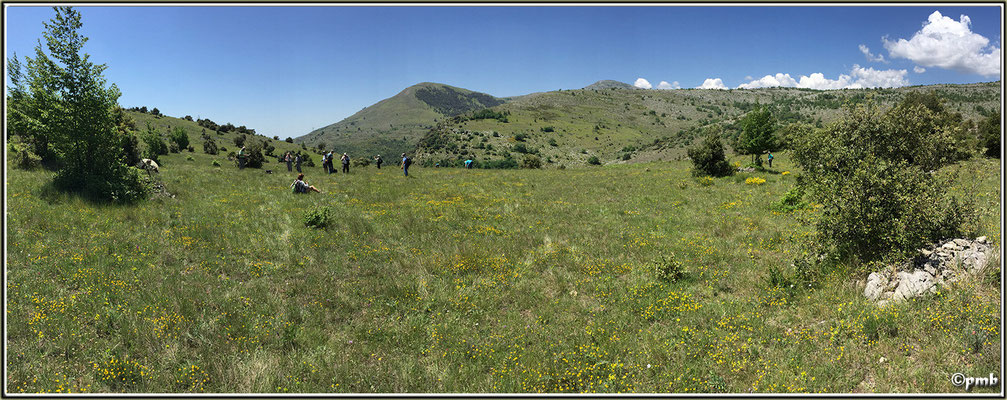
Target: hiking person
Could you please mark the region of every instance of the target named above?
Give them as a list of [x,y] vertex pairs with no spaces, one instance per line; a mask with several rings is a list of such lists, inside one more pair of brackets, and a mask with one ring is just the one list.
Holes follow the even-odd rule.
[[295,180],[290,186],[295,194],[300,193],[307,193],[310,191],[321,193],[321,191],[315,187],[307,184],[303,179],[304,177],[303,173],[300,173]]
[[406,156],[406,153],[402,153],[402,162],[401,167],[404,172],[404,176],[408,177],[408,169],[412,161],[409,157]]
[[342,158],[341,156],[342,168],[342,172],[347,174],[349,173],[349,169],[350,159],[347,154],[348,153],[343,153]]
[[237,156],[239,164],[239,169],[244,169],[245,167],[246,160],[245,146],[242,146],[239,150]]
[[377,164],[377,169],[380,169],[383,161],[380,155],[377,155],[375,158],[376,166]]
[[769,152],[768,157],[768,167],[771,168],[772,168],[772,164],[774,156],[773,155],[771,152]]
[[284,160],[286,162],[288,170],[288,172],[292,172],[292,158],[290,153],[289,151],[285,153]]
[[466,169],[470,169],[472,168],[473,160],[469,159],[468,158],[465,162],[464,160],[464,165]]
[[328,164],[329,174],[333,173],[336,171],[333,164],[333,154],[334,150],[330,150],[327,154],[327,158]]
[[300,174],[302,171],[301,167],[302,161],[302,160],[300,152],[298,152],[294,158],[294,161],[296,169]]

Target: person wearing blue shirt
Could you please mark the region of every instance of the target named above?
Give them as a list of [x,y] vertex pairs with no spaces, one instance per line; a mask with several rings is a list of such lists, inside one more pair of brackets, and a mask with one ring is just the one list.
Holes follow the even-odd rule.
[[473,160],[469,159],[467,159],[464,163],[464,165],[466,169],[470,169],[472,168]]
[[411,160],[407,157],[405,153],[402,153],[402,168],[404,172],[404,175],[408,177],[408,168],[411,163]]

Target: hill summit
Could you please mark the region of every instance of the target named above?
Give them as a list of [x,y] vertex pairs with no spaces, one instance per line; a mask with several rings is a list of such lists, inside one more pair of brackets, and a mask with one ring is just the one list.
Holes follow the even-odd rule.
[[356,155],[391,154],[414,150],[418,140],[440,120],[470,111],[496,106],[504,103],[504,100],[482,93],[438,83],[424,82],[409,87],[392,97],[385,99],[358,112],[340,121],[315,130],[294,140],[312,147],[322,144],[327,148]]
[[637,89],[637,88],[629,84],[622,82],[611,80],[601,80],[583,88],[586,90],[591,90],[614,89]]

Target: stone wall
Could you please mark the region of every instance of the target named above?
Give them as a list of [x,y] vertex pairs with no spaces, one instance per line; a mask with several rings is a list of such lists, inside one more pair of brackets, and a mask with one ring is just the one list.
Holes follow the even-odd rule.
[[940,243],[927,249],[922,249],[914,259],[890,271],[873,272],[869,276],[863,294],[869,299],[883,305],[891,301],[900,301],[930,293],[949,286],[949,284],[964,278],[969,274],[974,274],[983,270],[989,261],[995,254],[991,244],[984,235],[974,240],[954,239]]

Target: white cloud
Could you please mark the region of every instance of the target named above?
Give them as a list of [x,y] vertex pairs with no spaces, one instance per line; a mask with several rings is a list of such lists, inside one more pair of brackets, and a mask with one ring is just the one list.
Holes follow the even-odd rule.
[[643,78],[639,78],[635,81],[634,85],[635,87],[643,89],[650,89],[653,87],[652,86],[649,81]]
[[661,89],[681,89],[681,87],[678,81],[673,81],[673,82],[669,84],[669,83],[665,81],[661,81],[656,88]]
[[816,89],[822,90],[884,87],[883,88],[906,86],[910,84],[905,78],[908,72],[907,70],[876,70],[872,68],[863,68],[858,65],[854,65],[849,75],[841,73],[837,79],[828,79],[821,73],[813,73],[808,76],[801,75],[797,81],[788,74],[778,73],[774,75],[767,75],[762,78],[739,85],[738,88],[746,89],[770,87],[792,87]]
[[717,78],[713,79],[709,78],[704,81],[704,83],[697,89],[724,89],[724,90],[728,89],[724,84],[721,78]]
[[938,10],[930,15],[920,31],[916,32],[909,40],[903,39],[892,41],[882,38],[885,47],[892,58],[906,58],[924,67],[937,67],[986,76],[1000,76],[1001,47],[989,45],[989,39],[970,30],[971,21],[967,15],[961,15],[959,21],[943,16]]
[[872,54],[867,46],[861,43],[859,46],[860,51],[864,54],[867,60],[871,62],[880,62],[889,63],[884,58],[884,56],[879,54],[877,55]]
[[920,74],[925,72],[926,70],[927,69],[917,66],[916,65],[913,69],[915,73],[916,73]]
[[739,85],[738,88],[747,89],[770,87],[793,87],[797,86],[797,82],[788,74],[777,73],[776,75],[767,75],[757,80],[752,80],[748,83]]

